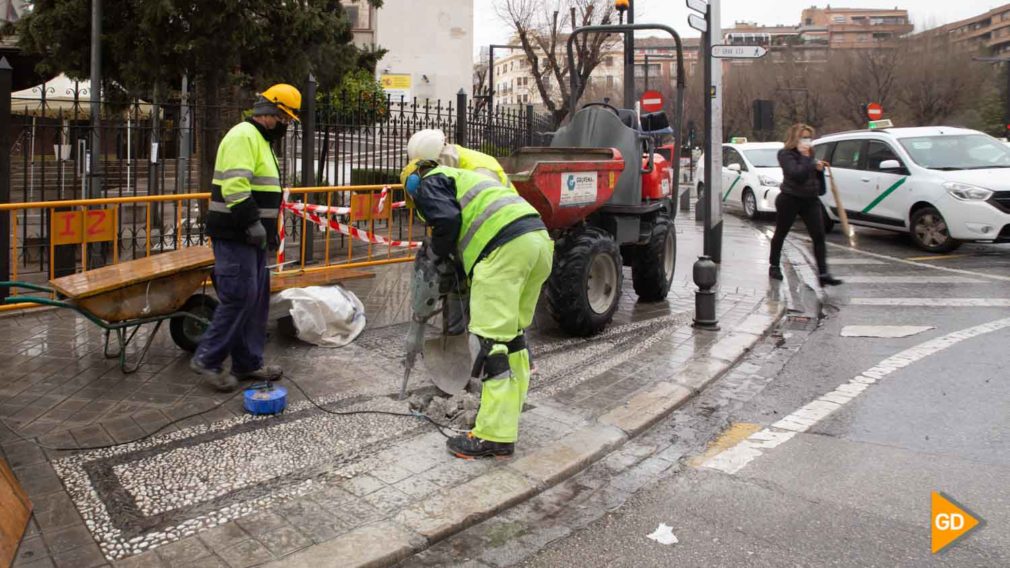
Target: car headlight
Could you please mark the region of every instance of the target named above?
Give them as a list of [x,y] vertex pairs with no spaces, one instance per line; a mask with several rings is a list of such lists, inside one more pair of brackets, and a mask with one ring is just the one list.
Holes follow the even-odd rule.
[[759,181],[762,186],[779,187],[781,183],[780,181],[772,177],[765,175],[759,175]]
[[983,201],[988,199],[993,195],[992,191],[978,186],[957,182],[947,182],[942,185],[952,196],[960,200],[969,201]]

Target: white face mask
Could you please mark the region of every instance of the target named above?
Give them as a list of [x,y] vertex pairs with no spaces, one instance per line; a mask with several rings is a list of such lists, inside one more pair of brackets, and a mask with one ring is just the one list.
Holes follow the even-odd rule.
[[799,141],[799,146],[804,148],[808,148],[812,146],[812,139],[810,138],[801,138]]

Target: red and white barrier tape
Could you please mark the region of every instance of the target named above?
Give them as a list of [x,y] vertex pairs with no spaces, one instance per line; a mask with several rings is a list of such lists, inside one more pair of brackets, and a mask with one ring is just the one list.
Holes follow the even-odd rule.
[[285,208],[293,213],[296,217],[305,218],[314,223],[321,226],[329,225],[330,229],[358,240],[372,244],[377,244],[395,247],[415,248],[420,246],[422,242],[416,241],[408,241],[390,240],[367,231],[361,230],[351,226],[340,223],[333,219],[325,219],[319,215],[310,211],[306,212],[292,207],[288,204],[284,204]]

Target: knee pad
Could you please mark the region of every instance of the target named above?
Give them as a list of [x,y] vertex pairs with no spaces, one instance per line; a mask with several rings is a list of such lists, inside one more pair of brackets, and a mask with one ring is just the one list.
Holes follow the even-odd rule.
[[510,369],[508,356],[510,352],[509,344],[477,336],[470,335],[470,350],[473,361],[471,372],[472,377],[484,380],[501,377],[509,373]]

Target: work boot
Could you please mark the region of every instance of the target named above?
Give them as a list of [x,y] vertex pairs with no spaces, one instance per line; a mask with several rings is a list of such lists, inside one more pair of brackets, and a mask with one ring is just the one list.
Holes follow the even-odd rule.
[[779,281],[783,280],[783,274],[781,268],[778,266],[769,266],[769,277],[774,280],[779,280]]
[[455,436],[447,440],[447,447],[450,453],[460,458],[470,458],[496,456],[508,456],[514,453],[514,443],[502,443],[485,440],[474,436],[471,431],[465,435]]
[[190,362],[190,367],[194,372],[207,378],[208,383],[214,388],[221,392],[233,392],[238,386],[238,381],[235,376],[223,369],[215,369],[205,366],[195,355]]
[[827,286],[835,286],[843,284],[843,281],[834,277],[827,273],[819,275],[819,282],[822,287]]
[[232,374],[239,380],[244,381],[276,381],[281,379],[283,375],[283,371],[280,366],[268,365],[264,365],[255,371],[243,372],[232,370]]

